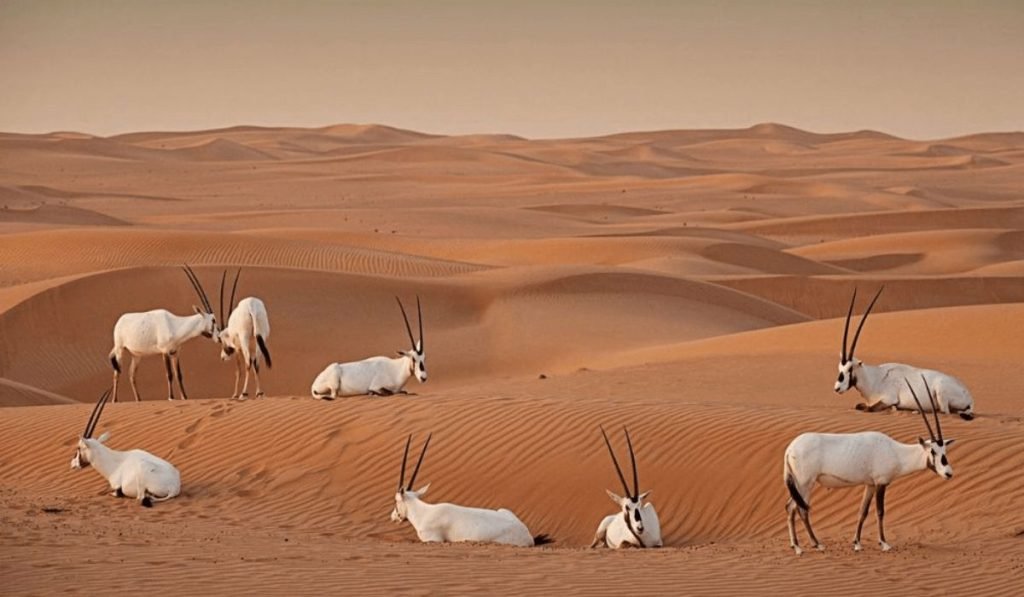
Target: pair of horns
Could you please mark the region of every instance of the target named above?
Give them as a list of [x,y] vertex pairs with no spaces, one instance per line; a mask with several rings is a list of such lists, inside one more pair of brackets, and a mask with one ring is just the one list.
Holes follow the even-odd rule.
[[[207,295],[196,275],[189,265],[185,264],[181,267],[188,277],[200,301],[202,306],[206,313],[213,314],[214,312]],[[221,293],[223,294],[223,278]]]
[[397,296],[395,297],[401,310],[409,338],[412,345],[413,349],[418,351],[422,355],[424,351],[423,330],[422,314],[421,309],[420,300],[417,294],[416,298],[418,319],[419,337],[419,343],[417,349],[417,341],[413,336],[410,324],[404,307],[401,301]]
[[856,299],[857,292],[855,287],[846,319],[843,338],[842,351],[842,363],[845,363],[853,359],[857,343],[864,324],[868,316],[885,286],[881,286],[875,295],[861,319],[855,334],[852,345],[847,349],[847,342],[850,323]]
[[924,375],[920,375],[930,401],[935,422],[935,433],[932,428],[921,404],[910,382],[905,377],[905,381],[915,401],[927,427],[929,435],[932,441],[941,444],[943,439],[939,415],[939,408],[933,394],[928,385]]
[[224,306],[224,292],[227,270],[223,270],[220,288],[220,321],[222,325],[226,325],[227,319],[233,311],[235,306],[234,300],[241,269],[240,266],[236,272],[228,305],[228,311],[225,313]]
[[111,389],[107,389],[100,398],[94,408],[90,416],[82,436],[84,438],[90,438],[94,431],[104,407],[111,393]]
[[639,487],[638,474],[633,446],[627,428],[623,427],[627,442],[633,473],[633,489],[631,493],[612,447],[603,426],[600,429],[606,445],[610,454],[617,473],[626,494],[632,501],[636,502],[639,495]]
[[412,490],[417,475],[419,471],[432,436],[430,432],[423,447],[415,468],[407,484],[405,482],[405,478],[406,466],[412,439],[412,434],[409,435],[407,441],[402,462],[398,487],[399,492]]

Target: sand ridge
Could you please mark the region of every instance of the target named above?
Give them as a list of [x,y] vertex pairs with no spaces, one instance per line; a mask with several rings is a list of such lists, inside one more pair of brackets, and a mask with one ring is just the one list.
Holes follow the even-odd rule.
[[[1024,520],[1019,507],[1024,411],[1013,383],[1024,353],[1013,323],[1024,316],[1024,204],[1019,190],[1024,170],[1024,136],[1007,132],[919,142],[870,131],[823,135],[769,122],[744,129],[634,132],[587,139],[526,139],[509,135],[442,136],[377,125],[337,125],[313,129],[240,126],[207,131],[134,133],[105,138],[80,133],[0,134],[0,407],[0,567],[8,592],[137,589],[227,593],[358,592],[367,594],[505,592],[752,594],[779,591],[846,594],[864,588],[912,594],[1013,594],[1024,580]],[[977,400],[976,421],[943,420],[956,478],[945,483],[927,471],[899,481],[890,489],[886,525],[895,553],[879,554],[870,522],[861,555],[849,549],[860,491],[816,489],[812,518],[829,551],[795,558],[786,539],[781,457],[787,442],[803,431],[882,431],[908,443],[925,432],[914,413],[868,415],[852,410],[857,396],[832,392],[844,316],[854,287],[865,297],[883,284],[886,288],[864,332],[857,355],[871,363],[906,362],[950,372],[966,382]],[[221,271],[242,266],[239,296],[258,295],[269,307],[274,368],[262,376],[269,398],[232,403],[233,365],[220,361],[216,344],[199,337],[180,350],[189,402],[168,402],[160,357],[147,357],[138,371],[144,402],[109,405],[100,425],[116,448],[140,447],[173,461],[183,473],[184,495],[149,510],[110,497],[97,473],[66,468],[93,401],[110,382],[111,329],[120,313],[161,307],[185,315],[197,301],[179,266],[192,264],[214,301]],[[549,533],[556,543],[533,550],[417,543],[412,528],[388,521],[403,438],[436,433],[421,476],[434,500],[513,509],[535,533]],[[393,296],[408,300],[423,300],[429,382],[407,386],[413,396],[315,401],[307,396],[311,380],[327,363],[404,350],[408,342]],[[603,490],[618,483],[597,430],[628,425],[637,445],[641,478],[661,516],[666,549],[640,553],[585,550],[601,517],[615,511]]]

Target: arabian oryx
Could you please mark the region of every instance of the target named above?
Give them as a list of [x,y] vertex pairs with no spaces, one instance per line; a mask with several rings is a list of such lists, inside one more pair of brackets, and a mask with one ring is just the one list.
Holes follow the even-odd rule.
[[882,552],[892,549],[885,539],[883,524],[886,489],[896,479],[928,468],[944,479],[952,478],[953,472],[947,457],[947,449],[955,440],[943,438],[938,412],[938,406],[926,379],[921,378],[927,392],[936,427],[934,432],[909,380],[904,380],[925,422],[930,440],[919,438],[917,443],[904,444],[880,432],[867,432],[843,434],[805,433],[793,440],[786,449],[784,459],[784,482],[791,497],[787,503],[788,527],[791,544],[797,555],[803,554],[796,535],[795,517],[799,513],[813,546],[820,550],[824,549],[813,532],[809,519],[809,505],[811,493],[816,483],[831,488],[863,485],[865,489],[853,542],[855,552],[861,550],[861,530],[870,508],[872,497],[876,500],[879,540]]
[[[248,387],[250,371],[254,374],[256,382],[256,397],[263,396],[259,375],[259,353],[261,353],[268,368],[272,368],[272,360],[266,342],[269,338],[270,330],[268,315],[264,303],[257,297],[248,297],[243,299],[235,306],[234,299],[240,273],[239,267],[234,280],[228,305],[230,315],[225,319],[223,296],[224,283],[222,279],[220,302],[221,309],[220,314],[222,323],[226,322],[225,326],[220,332],[218,338],[222,348],[221,359],[228,360],[234,356],[236,364],[236,376],[232,398],[244,398],[248,396]],[[244,384],[239,394],[239,383],[243,368],[245,372]]]
[[[136,401],[141,399],[136,385],[135,376],[138,365],[144,356],[162,354],[166,370],[169,400],[173,400],[173,372],[176,372],[182,399],[187,399],[183,381],[178,352],[184,343],[200,335],[217,340],[218,324],[208,298],[197,277],[189,266],[185,264],[183,268],[203,307],[192,306],[195,314],[190,316],[177,316],[162,308],[140,313],[127,313],[122,315],[115,324],[113,334],[114,346],[108,355],[114,370],[112,402],[117,402],[117,389],[123,351],[127,350],[132,357],[129,370],[130,381]],[[221,291],[222,296],[224,279],[222,274]]]
[[317,399],[361,395],[381,395],[385,396],[398,393],[406,393],[403,388],[413,374],[421,384],[427,381],[423,335],[423,323],[420,301],[417,295],[417,309],[419,328],[419,340],[414,339],[406,313],[400,300],[396,296],[413,349],[405,351],[398,351],[399,358],[390,358],[382,356],[371,357],[360,361],[345,363],[331,363],[316,378],[311,389],[312,396]]
[[840,394],[855,386],[867,403],[858,403],[856,409],[871,412],[876,412],[891,408],[903,410],[915,410],[914,401],[901,380],[923,378],[934,391],[936,408],[947,414],[956,412],[965,420],[973,419],[974,399],[961,380],[944,373],[897,363],[887,363],[876,366],[867,365],[854,356],[860,334],[867,317],[882,291],[881,287],[870,303],[860,321],[851,345],[847,348],[848,332],[856,298],[856,290],[854,290],[845,324],[838,378],[834,386],[835,392]]
[[84,432],[78,443],[76,453],[71,462],[71,469],[80,469],[91,466],[107,480],[116,497],[129,497],[137,499],[143,507],[151,507],[154,501],[164,501],[180,494],[180,475],[178,470],[168,462],[143,450],[117,451],[104,445],[110,435],[107,431],[97,439],[91,438],[111,391],[106,390],[92,411]]
[[595,534],[591,548],[603,545],[612,548],[635,547],[644,548],[659,547],[663,546],[659,519],[652,503],[642,503],[652,491],[639,492],[638,474],[634,452],[628,430],[624,429],[633,472],[633,490],[629,489],[605,430],[601,426],[601,432],[624,490],[624,498],[606,489],[606,493],[621,509],[621,514],[609,515],[602,520]]
[[395,506],[390,519],[399,524],[407,519],[414,527],[420,540],[424,542],[472,542],[493,543],[527,547],[550,542],[545,535],[533,537],[524,523],[513,513],[506,509],[493,510],[465,507],[447,503],[431,504],[424,502],[422,498],[429,488],[429,483],[417,490],[413,491],[413,485],[423,460],[432,435],[428,436],[409,481],[405,484],[405,472],[412,437],[411,433],[406,444],[400,474],[400,480],[395,498]]

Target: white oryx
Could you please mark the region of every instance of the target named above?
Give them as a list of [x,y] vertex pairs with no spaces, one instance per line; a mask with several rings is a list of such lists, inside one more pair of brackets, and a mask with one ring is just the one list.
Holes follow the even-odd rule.
[[395,506],[390,519],[399,524],[407,519],[414,527],[420,540],[424,542],[474,542],[493,543],[527,547],[550,542],[545,535],[533,537],[524,523],[513,513],[506,509],[493,510],[465,507],[447,503],[431,504],[424,502],[422,498],[429,488],[429,483],[414,492],[413,486],[432,435],[428,435],[415,468],[406,485],[405,472],[412,437],[411,433],[406,444],[400,474],[400,480],[395,498]]
[[143,450],[117,451],[104,445],[110,435],[107,431],[97,439],[91,438],[111,391],[107,389],[98,401],[91,414],[84,432],[79,440],[76,453],[71,462],[71,469],[80,469],[91,466],[107,480],[116,497],[129,497],[137,499],[143,507],[151,507],[153,502],[167,500],[180,494],[180,472],[168,462]]
[[659,547],[663,546],[659,519],[652,503],[642,503],[652,491],[639,493],[638,473],[633,448],[628,430],[624,429],[633,470],[633,489],[630,491],[605,431],[601,426],[601,432],[624,490],[626,497],[621,497],[606,489],[606,493],[621,509],[621,513],[605,517],[601,522],[595,534],[591,548],[603,545],[612,548],[634,547],[645,548]]
[[840,434],[804,433],[792,441],[787,448],[784,457],[784,482],[790,495],[787,505],[789,535],[791,544],[797,555],[803,554],[796,535],[795,518],[799,512],[813,546],[820,550],[825,550],[814,534],[809,519],[809,505],[811,493],[816,483],[829,488],[846,487],[861,485],[865,487],[857,526],[853,541],[855,551],[861,551],[861,530],[870,508],[872,497],[876,500],[879,540],[882,552],[892,549],[885,539],[883,524],[886,488],[896,479],[928,468],[944,479],[952,478],[953,472],[947,457],[947,449],[955,440],[943,438],[936,403],[926,380],[922,379],[931,403],[936,428],[934,433],[927,416],[909,381],[905,380],[907,387],[915,401],[928,429],[930,440],[919,438],[917,443],[904,444],[883,433],[871,432]]
[[413,374],[420,383],[427,382],[423,336],[423,323],[419,297],[417,295],[417,310],[419,326],[419,340],[414,339],[406,313],[400,300],[396,296],[412,346],[412,350],[398,351],[399,358],[392,358],[381,356],[371,357],[360,361],[345,363],[332,363],[317,376],[311,388],[312,396],[317,399],[361,395],[389,395],[399,393],[406,393],[403,388]]
[[[164,309],[157,309],[140,313],[127,313],[122,315],[115,324],[113,334],[114,346],[108,355],[114,371],[112,401],[117,403],[117,391],[123,353],[126,349],[132,357],[129,369],[130,382],[136,401],[141,400],[136,384],[135,376],[138,365],[144,356],[159,354],[163,356],[167,378],[169,400],[173,400],[173,372],[176,372],[182,399],[187,399],[180,366],[178,351],[184,343],[200,335],[217,340],[218,324],[207,296],[196,276],[189,266],[185,264],[183,268],[199,298],[202,307],[192,306],[195,314],[190,316],[177,316]],[[221,291],[222,296],[224,278],[222,274]]]
[[[256,382],[256,397],[263,396],[259,375],[259,353],[261,353],[268,368],[272,368],[272,361],[266,342],[269,338],[270,329],[268,316],[264,303],[257,297],[242,298],[235,307],[234,299],[240,273],[240,267],[235,277],[228,305],[230,315],[225,319],[223,296],[224,283],[222,279],[220,302],[221,309],[220,314],[222,323],[226,322],[225,327],[219,332],[218,339],[222,346],[221,355],[222,360],[229,360],[234,356],[236,364],[236,376],[232,398],[244,398],[248,396],[248,387],[250,371],[254,374]],[[244,384],[239,394],[239,383],[243,368],[245,372]]]
[[[915,406],[905,384],[899,382],[905,379],[925,379],[934,392],[936,408],[945,414],[956,413],[965,420],[973,419],[974,399],[964,384],[956,378],[938,371],[923,369],[900,363],[887,363],[876,366],[867,365],[855,357],[855,351],[862,327],[884,287],[879,289],[860,321],[852,343],[847,351],[847,338],[856,296],[855,289],[846,319],[838,378],[834,385],[835,392],[840,394],[855,386],[867,403],[858,403],[856,409],[871,412],[876,412],[892,408],[903,410],[914,410]],[[924,405],[930,410],[931,405]],[[924,390],[919,386],[918,391]]]

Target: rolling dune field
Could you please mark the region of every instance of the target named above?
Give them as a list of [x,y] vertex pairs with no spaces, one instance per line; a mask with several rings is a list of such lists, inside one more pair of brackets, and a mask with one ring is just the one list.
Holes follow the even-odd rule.
[[[177,594],[622,594],[827,594],[1016,595],[1024,584],[1024,404],[1015,380],[1024,356],[1024,133],[992,133],[929,141],[907,140],[872,131],[821,135],[770,122],[746,129],[634,132],[594,138],[530,140],[510,135],[440,136],[375,125],[337,125],[317,129],[240,127],[190,132],[142,132],[103,138],[81,133],[0,134],[0,579],[4,595],[155,591]],[[859,289],[858,314],[882,285],[885,289],[861,337],[856,355],[869,363],[904,362],[952,373],[969,385],[976,400],[976,420],[943,417],[955,477],[947,482],[926,471],[896,482],[888,493],[886,529],[893,553],[879,552],[873,514],[865,526],[865,552],[851,550],[860,489],[815,490],[811,517],[827,551],[793,555],[786,531],[782,451],[802,431],[883,431],[906,443],[928,434],[916,412],[861,413],[856,392],[832,391],[849,295]],[[259,296],[270,310],[272,367],[262,371],[267,398],[230,401],[235,365],[220,360],[218,345],[200,336],[180,350],[188,401],[167,402],[163,364],[157,356],[142,359],[137,382],[144,401],[135,404],[126,377],[98,425],[116,449],[141,448],[172,461],[182,472],[183,495],[149,509],[113,497],[94,470],[71,471],[68,464],[95,400],[111,383],[112,328],[120,313],[162,308],[186,315],[198,301],[179,266],[192,265],[217,309],[220,275],[240,267],[239,297]],[[458,544],[420,545],[412,528],[389,521],[405,437],[420,441],[435,434],[419,478],[433,500],[514,510],[534,534],[548,534],[554,543],[530,549]],[[412,395],[312,400],[309,385],[326,364],[409,349],[395,298],[422,302],[429,380],[407,385]],[[603,490],[621,491],[598,430],[604,424],[623,454],[622,426],[628,426],[637,449],[640,480],[659,512],[666,546],[659,550],[587,550],[600,518],[616,511]]]

